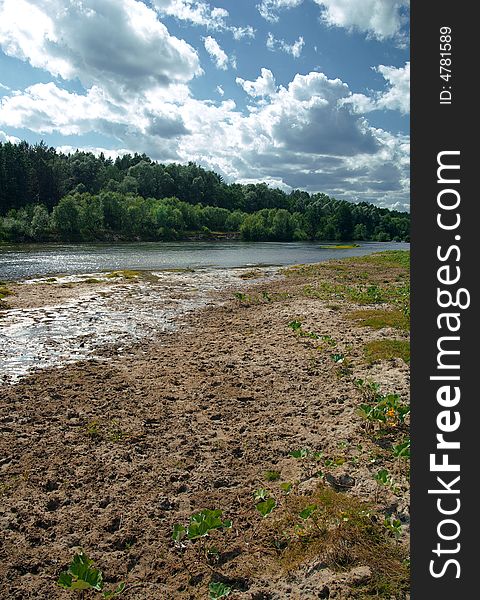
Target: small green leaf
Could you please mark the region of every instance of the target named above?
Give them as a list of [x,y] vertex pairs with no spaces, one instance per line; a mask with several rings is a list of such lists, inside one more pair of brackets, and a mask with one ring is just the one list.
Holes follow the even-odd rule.
[[93,589],[97,591],[101,591],[103,587],[103,576],[100,570],[93,567],[93,561],[89,559],[87,555],[82,550],[74,556],[67,572],[62,572],[57,582],[58,585],[67,589],[78,590],[84,590]]
[[220,582],[211,582],[209,585],[209,596],[210,600],[217,600],[223,598],[227,596],[231,593],[231,588],[225,584]]
[[185,535],[186,531],[185,527],[180,524],[175,524],[173,530],[173,532],[172,537],[175,542],[180,542],[183,538]]
[[264,473],[264,479],[267,481],[275,481],[279,480],[281,475],[279,471],[273,470],[269,470]]
[[254,500],[257,501],[262,501],[268,498],[269,494],[268,490],[262,488],[257,490],[254,493]]
[[317,509],[317,505],[313,504],[311,504],[304,508],[299,514],[300,517],[305,520],[309,518]]
[[59,577],[57,581],[57,584],[61,587],[62,587],[66,589],[71,589],[72,585],[72,576],[67,572],[62,572]]
[[292,483],[288,482],[285,482],[280,484],[280,488],[284,491],[285,494],[288,494],[291,490],[293,486]]
[[271,513],[276,506],[276,502],[273,498],[269,498],[263,502],[261,502],[256,505],[256,509],[259,511],[263,518],[264,517],[265,517]]
[[301,459],[307,458],[308,457],[310,452],[308,448],[305,448],[301,449],[290,452],[290,456],[294,458]]

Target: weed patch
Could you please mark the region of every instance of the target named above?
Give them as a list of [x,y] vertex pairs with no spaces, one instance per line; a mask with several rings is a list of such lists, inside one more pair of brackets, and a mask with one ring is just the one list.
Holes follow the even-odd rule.
[[375,340],[367,343],[364,347],[364,352],[366,360],[370,364],[383,360],[390,360],[398,357],[408,364],[410,361],[410,343],[408,340],[392,339],[386,339],[384,340]]
[[106,274],[106,277],[110,279],[117,278],[121,278],[130,280],[135,279],[139,276],[139,272],[138,271],[128,270],[120,270],[118,271],[114,271]]
[[362,583],[362,591],[378,598],[402,598],[408,589],[408,570],[405,551],[391,539],[392,530],[398,530],[398,522],[390,521],[391,528],[386,527],[384,517],[378,515],[367,505],[354,498],[323,485],[319,485],[316,491],[308,496],[289,496],[283,513],[271,522],[274,539],[273,545],[278,548],[277,559],[279,567],[286,572],[292,572],[311,560],[320,561],[329,568],[340,571],[350,569],[359,565],[368,566],[372,574],[367,583]]
[[402,331],[409,331],[410,327],[410,321],[407,315],[402,310],[396,309],[387,310],[381,309],[377,309],[373,310],[359,310],[348,313],[346,317],[354,321],[356,325],[363,327],[369,327],[377,330],[388,327],[398,329]]

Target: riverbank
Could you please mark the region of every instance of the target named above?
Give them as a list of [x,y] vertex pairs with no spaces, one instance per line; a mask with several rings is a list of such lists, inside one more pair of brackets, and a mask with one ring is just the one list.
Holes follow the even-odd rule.
[[[408,437],[408,286],[407,253],[389,253],[288,269],[283,276],[218,294],[222,302],[188,314],[182,329],[138,344],[124,357],[111,352],[109,361],[85,361],[60,369],[48,369],[1,389],[2,505],[0,521],[5,543],[1,551],[0,592],[3,598],[68,598],[54,582],[81,546],[103,572],[107,587],[126,581],[125,599],[208,598],[210,582],[224,582],[234,599],[287,598],[407,598],[408,465],[397,449]],[[171,540],[175,525],[187,526],[191,516],[206,508],[219,510],[233,525],[199,540]]]

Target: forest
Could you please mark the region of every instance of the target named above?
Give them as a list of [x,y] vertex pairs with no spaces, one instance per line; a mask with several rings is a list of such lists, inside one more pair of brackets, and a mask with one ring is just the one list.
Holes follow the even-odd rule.
[[206,239],[221,234],[252,241],[289,241],[312,240],[338,241],[357,240],[390,241],[409,241],[410,217],[408,213],[381,208],[367,202],[355,203],[333,198],[325,194],[294,190],[288,193],[263,183],[251,184],[226,183],[221,176],[192,162],[185,165],[175,163],[163,164],[154,161],[144,154],[126,154],[115,159],[80,151],[67,155],[43,143],[31,145],[26,142],[16,143],[0,143],[0,242],[111,241],[146,241],[186,239],[195,234]]

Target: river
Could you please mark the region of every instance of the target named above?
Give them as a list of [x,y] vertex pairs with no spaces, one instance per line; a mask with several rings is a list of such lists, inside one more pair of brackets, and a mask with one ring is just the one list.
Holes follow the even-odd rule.
[[358,248],[339,250],[322,248],[320,243],[300,242],[252,242],[226,241],[222,242],[154,242],[111,244],[52,244],[10,245],[0,246],[0,280],[16,280],[34,277],[62,274],[66,275],[125,269],[140,270],[160,270],[170,268],[230,268],[257,265],[267,265],[282,266],[294,264],[313,263],[333,258],[352,256],[359,256],[388,249],[409,249],[409,244],[403,243],[361,242]]
[[[0,280],[17,282],[14,286],[19,297],[27,294],[34,301],[29,305],[0,310],[0,383],[11,384],[36,370],[69,364],[82,360],[108,360],[117,355],[128,354],[133,344],[157,338],[160,333],[175,331],[187,315],[201,307],[220,302],[217,292],[230,289],[233,294],[250,283],[266,277],[275,277],[279,266],[320,262],[332,258],[364,255],[384,250],[408,249],[410,244],[392,243],[363,243],[357,248],[337,250],[321,248],[319,243],[248,243],[232,242],[146,243],[107,245],[90,244],[5,246],[0,249]],[[130,280],[108,276],[119,270],[139,271],[140,275]],[[49,301],[35,302],[46,293]],[[241,278],[244,273],[249,273],[248,279]]]

